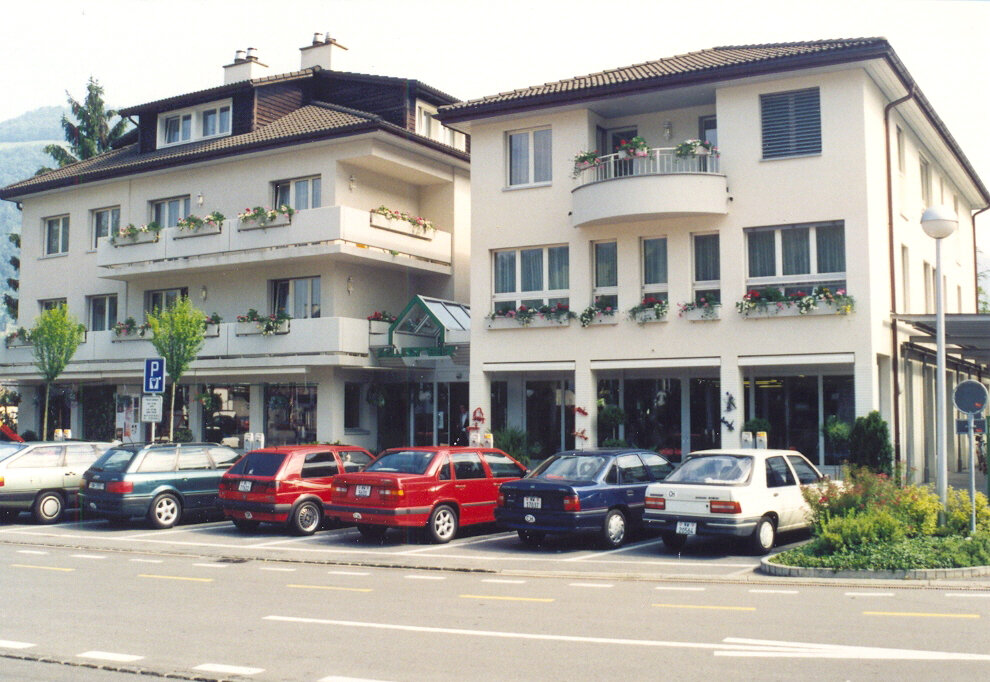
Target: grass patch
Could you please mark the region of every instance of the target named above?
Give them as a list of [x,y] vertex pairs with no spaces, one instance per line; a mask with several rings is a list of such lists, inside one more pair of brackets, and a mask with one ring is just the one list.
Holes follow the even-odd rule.
[[951,536],[918,536],[886,542],[878,542],[856,545],[829,553],[819,538],[813,539],[810,543],[774,556],[770,562],[780,565],[813,568],[825,568],[839,570],[905,570],[943,568],[959,568],[990,565],[990,532],[978,532],[971,537]]

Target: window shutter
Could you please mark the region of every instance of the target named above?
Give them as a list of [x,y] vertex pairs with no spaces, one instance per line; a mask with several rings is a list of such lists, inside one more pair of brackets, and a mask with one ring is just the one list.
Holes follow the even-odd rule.
[[820,96],[818,87],[806,90],[761,95],[762,139],[763,159],[821,153],[821,131]]

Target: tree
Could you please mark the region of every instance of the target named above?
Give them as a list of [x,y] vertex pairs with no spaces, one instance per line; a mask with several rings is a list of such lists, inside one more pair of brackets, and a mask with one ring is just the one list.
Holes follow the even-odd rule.
[[859,466],[865,466],[875,472],[888,474],[892,473],[893,457],[893,452],[890,439],[889,427],[878,411],[872,411],[865,417],[857,417],[850,433],[849,443],[850,463]]
[[45,400],[42,430],[42,440],[47,440],[49,398],[52,385],[68,364],[84,337],[85,328],[68,310],[64,304],[44,311],[39,317],[30,332],[30,337],[35,364],[45,383]]
[[174,442],[174,408],[176,388],[180,379],[203,347],[205,334],[205,313],[196,308],[187,297],[183,297],[163,310],[157,309],[147,315],[147,320],[153,333],[151,341],[158,354],[166,360],[166,371],[172,382],[170,413],[169,440]]
[[13,270],[15,277],[7,278],[6,281],[10,291],[3,294],[3,303],[11,320],[16,320],[18,316],[19,306],[18,297],[11,292],[17,292],[19,288],[19,279],[18,279],[20,264],[19,254],[21,242],[20,234],[12,232],[8,234],[9,241],[13,244],[16,250],[14,254],[9,257],[9,262]]
[[[71,113],[76,120],[75,124],[63,115],[61,122],[68,148],[58,144],[47,145],[44,151],[51,156],[60,168],[73,163],[96,156],[111,149],[113,144],[126,133],[129,125],[126,119],[118,118],[116,110],[106,109],[103,98],[104,90],[98,82],[90,76],[86,86],[87,94],[83,103],[78,102],[66,91],[67,100]],[[47,172],[52,168],[42,167],[36,174]],[[119,119],[115,123],[111,120],[115,118]]]

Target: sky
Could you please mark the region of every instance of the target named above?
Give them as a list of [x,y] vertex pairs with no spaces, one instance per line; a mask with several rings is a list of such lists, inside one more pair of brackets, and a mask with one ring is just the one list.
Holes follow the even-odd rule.
[[[299,68],[299,48],[310,43],[314,32],[328,32],[349,50],[335,50],[334,69],[417,79],[459,98],[467,99],[716,46],[880,36],[887,38],[985,182],[990,187],[990,138],[986,126],[990,102],[990,0],[705,0],[613,0],[606,2],[583,0],[280,0],[35,0],[5,7],[0,30],[0,121],[38,107],[65,103],[66,91],[81,99],[90,75],[102,83],[109,104],[123,107],[222,84],[222,65],[232,62],[235,50],[253,46],[272,74]],[[990,221],[984,213],[977,225],[990,233]]]

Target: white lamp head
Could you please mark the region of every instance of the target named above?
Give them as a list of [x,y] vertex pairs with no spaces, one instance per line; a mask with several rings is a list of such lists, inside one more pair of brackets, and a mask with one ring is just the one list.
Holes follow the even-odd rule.
[[947,237],[954,233],[958,226],[958,219],[954,211],[950,208],[946,206],[934,206],[926,209],[921,219],[921,224],[923,229],[928,236],[937,239],[942,239]]

